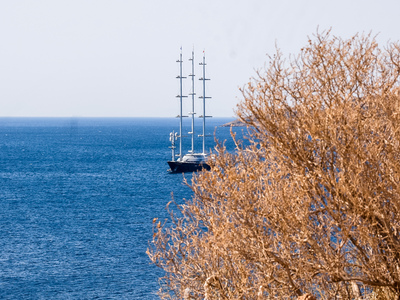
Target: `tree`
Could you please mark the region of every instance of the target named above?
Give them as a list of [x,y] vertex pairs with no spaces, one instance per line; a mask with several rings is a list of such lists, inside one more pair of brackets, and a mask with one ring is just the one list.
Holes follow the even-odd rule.
[[194,176],[191,185],[194,197],[178,207],[178,214],[171,213],[171,222],[155,224],[154,237],[148,253],[152,261],[165,271],[160,290],[161,298],[210,299],[284,299],[296,298],[307,293],[322,299],[355,299],[361,296],[385,295],[389,297],[400,297],[400,108],[400,47],[398,43],[388,43],[384,49],[379,48],[375,38],[370,35],[356,35],[349,39],[333,36],[330,31],[315,34],[297,56],[285,60],[279,50],[242,91],[244,97],[237,109],[237,115],[248,127],[248,146],[238,141],[235,153],[228,153],[222,144],[217,145],[215,159],[209,161],[212,170],[201,172]]

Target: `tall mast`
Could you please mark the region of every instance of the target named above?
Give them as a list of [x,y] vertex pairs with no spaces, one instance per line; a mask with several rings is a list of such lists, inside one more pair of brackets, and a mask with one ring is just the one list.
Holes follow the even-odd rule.
[[199,116],[203,118],[203,134],[201,135],[203,139],[202,142],[202,148],[203,152],[201,153],[205,154],[205,136],[206,138],[205,131],[205,121],[206,117],[212,117],[210,116],[206,116],[205,109],[205,100],[210,98],[212,97],[206,97],[205,88],[205,84],[206,80],[211,80],[206,78],[205,69],[206,64],[205,61],[205,54],[203,50],[203,62],[198,64],[203,65],[203,77],[198,80],[203,80],[203,95],[200,97],[198,97],[203,99],[203,115],[201,116]]
[[180,94],[176,96],[180,98],[180,112],[179,116],[180,120],[179,135],[180,144],[179,142],[179,159],[181,162],[182,158],[182,117],[183,119],[182,110],[182,99],[188,96],[183,96],[182,85],[183,87],[182,80],[182,79],[187,78],[182,76],[182,48],[181,46],[180,59],[176,61],[179,62],[180,68],[180,75],[176,77],[179,78],[180,82]]
[[195,96],[195,89],[194,76],[195,78],[194,71],[194,50],[192,50],[192,57],[188,60],[192,62],[192,73],[189,75],[192,79],[192,91],[189,95],[193,96],[192,97],[192,109],[190,113],[188,113],[192,116],[191,132],[188,133],[191,134],[191,152],[193,155],[194,151],[194,128],[195,102],[194,104]]

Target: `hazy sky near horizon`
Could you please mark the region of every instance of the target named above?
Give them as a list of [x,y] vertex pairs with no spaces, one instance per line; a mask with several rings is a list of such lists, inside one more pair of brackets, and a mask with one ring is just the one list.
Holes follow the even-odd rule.
[[[188,60],[194,47],[196,58],[196,96],[202,95],[200,86],[201,69],[199,65],[203,50],[206,54],[208,83],[206,95],[212,97],[208,104],[208,114],[223,117],[233,116],[236,105],[242,98],[238,88],[245,85],[267,61],[267,54],[275,54],[275,44],[287,55],[291,53],[295,54],[306,44],[308,37],[316,32],[332,28],[332,34],[347,38],[359,32],[378,34],[377,40],[383,47],[388,40],[400,41],[400,0],[338,0],[334,1],[312,0],[271,1],[267,0],[141,0],[0,0],[0,116],[111,117],[169,117],[178,114],[178,101],[175,97],[179,91],[177,59],[182,46],[184,63],[184,75],[189,75],[191,66]],[[189,77],[184,84],[184,94],[190,93]],[[188,112],[189,100],[185,100],[185,108]]]

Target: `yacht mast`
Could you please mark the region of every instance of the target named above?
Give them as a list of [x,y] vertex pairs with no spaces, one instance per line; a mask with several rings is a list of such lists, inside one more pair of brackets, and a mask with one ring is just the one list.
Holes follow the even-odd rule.
[[195,78],[194,71],[194,50],[192,50],[192,57],[188,60],[192,62],[192,73],[189,75],[192,79],[192,91],[189,95],[193,96],[192,97],[192,109],[190,113],[188,114],[192,116],[191,132],[188,133],[191,134],[191,151],[190,151],[193,155],[194,151],[194,124],[195,106],[194,102],[195,96],[195,91],[194,76]]
[[178,135],[180,143],[179,144],[179,161],[183,160],[182,159],[182,123],[183,119],[182,110],[182,99],[188,96],[183,96],[182,85],[183,87],[182,80],[183,79],[187,78],[185,77],[183,77],[182,74],[182,48],[181,46],[180,59],[176,61],[179,62],[180,68],[180,75],[179,75],[175,78],[178,78],[180,81],[180,94],[175,97],[180,97],[180,113],[178,117],[180,118],[179,137]]
[[205,88],[205,84],[206,80],[211,80],[206,78],[205,69],[206,64],[205,61],[205,53],[203,50],[203,62],[199,63],[199,64],[203,66],[203,77],[198,80],[203,80],[203,95],[200,97],[198,97],[203,99],[203,115],[201,116],[199,116],[203,118],[203,134],[198,136],[202,136],[203,140],[202,141],[202,148],[203,152],[201,153],[205,154],[205,121],[206,117],[212,117],[210,116],[206,116],[205,109],[205,100],[210,98],[212,97],[206,97]]

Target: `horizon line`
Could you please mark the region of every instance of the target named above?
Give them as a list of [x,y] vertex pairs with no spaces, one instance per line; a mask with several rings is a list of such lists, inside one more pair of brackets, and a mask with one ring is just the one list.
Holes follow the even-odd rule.
[[[0,118],[168,118],[175,119],[178,117],[154,116],[1,116],[0,114]],[[239,118],[236,116],[214,116],[211,118]],[[202,118],[197,118],[200,119]]]

